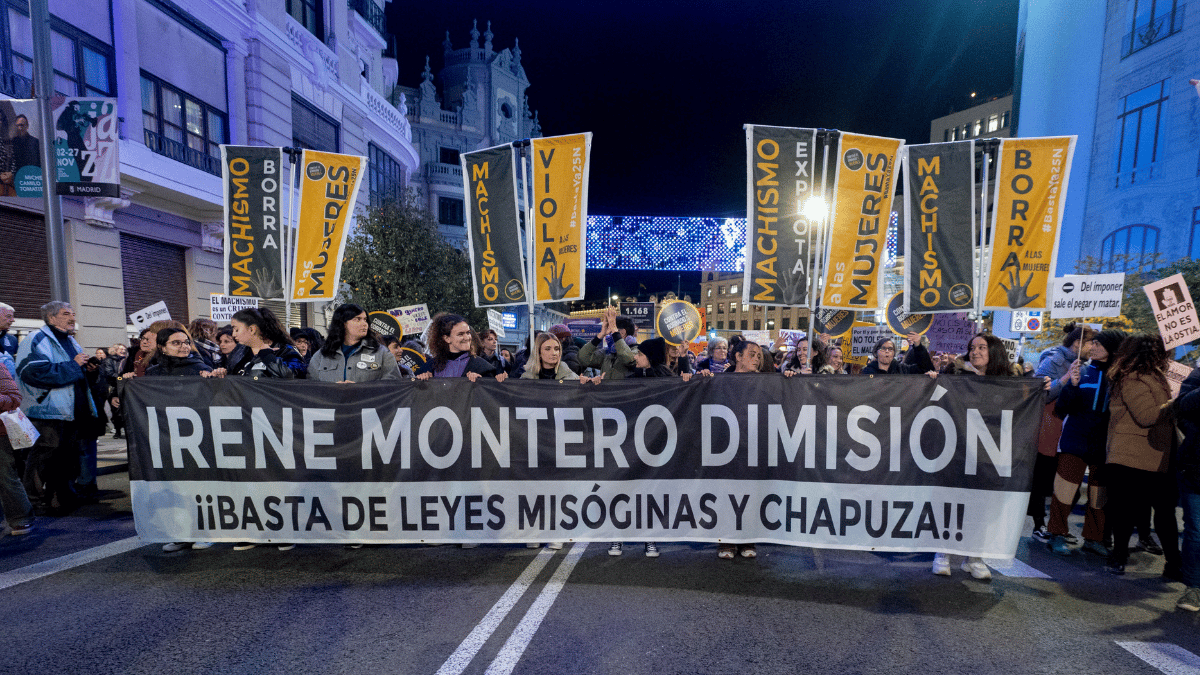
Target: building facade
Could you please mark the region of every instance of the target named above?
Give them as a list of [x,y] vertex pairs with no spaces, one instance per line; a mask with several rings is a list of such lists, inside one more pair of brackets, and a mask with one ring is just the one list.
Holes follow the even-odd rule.
[[518,140],[542,136],[535,112],[530,111],[525,93],[530,84],[522,64],[519,40],[514,39],[512,47],[496,50],[490,20],[483,34],[473,23],[467,46],[455,49],[448,30],[443,45],[442,66],[435,76],[427,56],[419,85],[415,88],[395,87],[392,102],[407,101],[407,115],[413,131],[412,141],[419,155],[419,166],[411,185],[421,196],[429,212],[437,217],[441,234],[460,248],[466,245],[464,190],[460,154]]
[[1131,271],[1150,264],[1200,256],[1200,96],[1189,80],[1200,75],[1200,17],[1179,0],[1110,0],[1093,3],[1056,2],[1023,2],[1019,24],[1017,130],[1021,136],[1078,134],[1079,138],[1073,162],[1060,245],[1058,273]]
[[930,132],[930,143],[966,140],[974,138],[1010,138],[1012,102],[1014,96],[1010,95],[996,97],[966,109],[932,120]]
[[[116,97],[120,118],[121,194],[120,198],[62,198],[72,299],[79,317],[81,342],[90,348],[125,341],[128,314],[163,299],[178,321],[209,315],[209,294],[221,292],[223,281],[223,202],[219,146],[223,144],[301,147],[369,157],[369,172],[361,184],[359,205],[398,195],[419,166],[402,95],[395,106],[388,100],[398,76],[380,0],[251,0],[243,4],[201,0],[54,0],[50,3],[56,90],[61,94]],[[16,306],[20,328],[39,326],[37,308],[50,299],[42,200],[0,197],[0,220],[10,252],[0,263],[4,285],[0,300]],[[29,98],[32,69],[29,15],[25,0],[5,0],[7,10],[0,18],[0,88],[10,98]],[[301,305],[293,323],[323,325],[324,307]]]
[[747,330],[769,330],[773,339],[780,330],[792,330],[807,328],[808,308],[797,307],[763,306],[742,303],[744,275],[740,272],[729,273],[708,271],[702,273],[700,302],[694,303],[705,310],[708,336],[729,337]]

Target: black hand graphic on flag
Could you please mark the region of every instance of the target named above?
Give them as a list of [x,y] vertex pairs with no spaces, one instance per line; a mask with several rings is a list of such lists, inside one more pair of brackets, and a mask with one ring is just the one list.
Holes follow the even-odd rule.
[[1009,270],[1009,284],[1007,287],[1002,281],[999,285],[1006,291],[1009,308],[1019,308],[1029,304],[1038,298],[1040,294],[1031,296],[1027,295],[1027,289],[1033,278],[1033,273],[1031,272],[1028,279],[1022,284],[1018,285],[1020,281],[1019,274],[1016,270]]
[[547,283],[552,300],[558,300],[562,298],[573,289],[574,284],[568,285],[565,289],[562,285],[563,276],[565,275],[566,263],[564,262],[561,267],[552,263],[553,276],[550,278],[543,277],[543,280]]

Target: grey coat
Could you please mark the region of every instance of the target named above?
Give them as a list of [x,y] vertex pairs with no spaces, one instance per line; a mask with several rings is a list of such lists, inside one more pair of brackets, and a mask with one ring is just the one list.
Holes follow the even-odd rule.
[[326,382],[339,382],[345,380],[356,382],[399,379],[400,375],[394,356],[386,347],[380,346],[373,352],[364,350],[362,341],[347,360],[339,349],[333,357],[327,356],[324,350],[320,350],[312,357],[308,367],[308,379]]

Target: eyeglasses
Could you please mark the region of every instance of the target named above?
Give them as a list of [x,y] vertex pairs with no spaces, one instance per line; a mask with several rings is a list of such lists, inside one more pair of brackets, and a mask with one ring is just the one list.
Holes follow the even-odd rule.
[[186,346],[191,346],[191,341],[183,341],[173,340],[166,342],[167,346],[175,347]]
[[879,351],[885,351],[894,352],[896,347],[892,346],[884,346],[879,349]]

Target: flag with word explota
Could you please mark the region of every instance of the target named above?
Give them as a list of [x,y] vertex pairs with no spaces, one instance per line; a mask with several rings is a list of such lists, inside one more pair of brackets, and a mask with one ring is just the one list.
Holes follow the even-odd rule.
[[1055,273],[1061,223],[1072,159],[1077,136],[1003,139],[997,158],[996,186],[992,222],[991,260],[985,284],[984,310],[1041,310],[1049,308],[1050,285]]
[[521,249],[521,228],[517,192],[517,178],[515,154],[510,143],[461,155],[467,217],[468,251],[470,255],[475,307],[514,305],[526,302],[526,284],[524,260]]
[[358,184],[367,162],[365,157],[304,150],[301,156],[300,210],[297,219],[295,255],[292,280],[291,300],[297,302],[330,301],[337,294],[345,245],[349,230],[349,218],[353,211],[358,191]]
[[976,235],[975,214],[974,140],[906,146],[903,177],[905,182],[904,237],[905,246],[904,285],[904,311],[912,313],[953,313],[972,310],[975,304],[974,261]]
[[582,299],[584,295],[588,182],[592,133],[531,139],[532,161],[531,193],[535,227],[533,235],[535,262],[535,302],[540,303]]
[[284,299],[283,271],[285,266],[281,236],[282,148],[221,145],[221,154],[224,197],[224,296],[270,299]]
[[894,172],[903,140],[842,133],[836,157],[832,222],[824,279],[824,289],[820,304],[824,308],[852,309],[860,311],[881,309],[884,297],[881,290],[886,252],[886,239],[895,187]]
[[820,192],[819,164],[815,159],[816,129],[745,125],[747,158],[747,230],[742,301],[747,304],[788,306],[807,305],[812,255],[819,222],[805,215],[805,205]]

